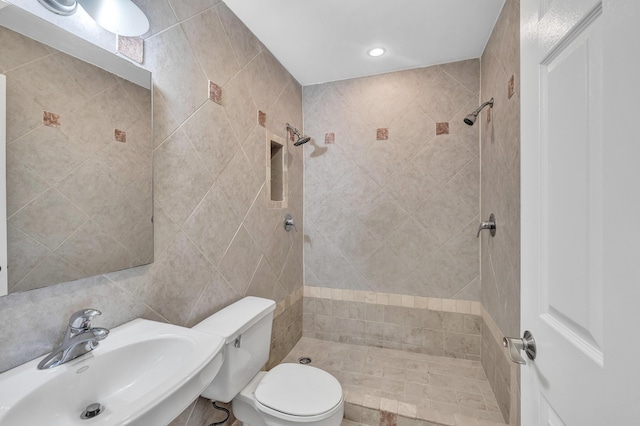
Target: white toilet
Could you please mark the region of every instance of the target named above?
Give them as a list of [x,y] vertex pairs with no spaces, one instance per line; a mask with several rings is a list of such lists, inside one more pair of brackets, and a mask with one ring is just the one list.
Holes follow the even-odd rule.
[[344,412],[344,400],[341,385],[331,374],[314,367],[298,364],[280,364],[268,372],[260,371],[268,360],[275,301],[254,297],[246,297],[211,316],[192,328],[221,336],[225,341],[223,365],[211,384],[202,392],[202,396],[214,401],[227,402],[232,401],[233,415],[245,425],[256,426],[271,425],[340,426]]

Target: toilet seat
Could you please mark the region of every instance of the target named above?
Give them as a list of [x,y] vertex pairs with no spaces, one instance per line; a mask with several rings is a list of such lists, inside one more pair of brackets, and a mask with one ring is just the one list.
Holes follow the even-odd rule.
[[299,364],[285,363],[277,366],[263,376],[255,391],[255,399],[260,410],[272,415],[280,417],[309,418],[306,420],[318,419],[330,416],[336,409],[340,409],[343,400],[342,389],[340,383],[332,375],[318,368]]

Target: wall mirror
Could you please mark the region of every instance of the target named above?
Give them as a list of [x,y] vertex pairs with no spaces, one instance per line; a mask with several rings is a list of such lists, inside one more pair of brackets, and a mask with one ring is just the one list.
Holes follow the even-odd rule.
[[153,262],[152,139],[152,112],[151,73],[13,5],[0,8],[0,73],[6,76],[6,207],[7,241],[7,278],[5,294],[34,289]]

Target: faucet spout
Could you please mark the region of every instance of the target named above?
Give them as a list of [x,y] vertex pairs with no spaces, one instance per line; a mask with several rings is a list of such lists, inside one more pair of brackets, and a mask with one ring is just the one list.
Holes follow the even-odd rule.
[[108,329],[96,327],[91,327],[91,320],[96,316],[101,314],[100,311],[92,309],[86,309],[73,314],[70,319],[62,341],[52,352],[39,363],[38,369],[49,369],[65,363],[89,352],[98,347],[99,341],[103,340],[110,334]]

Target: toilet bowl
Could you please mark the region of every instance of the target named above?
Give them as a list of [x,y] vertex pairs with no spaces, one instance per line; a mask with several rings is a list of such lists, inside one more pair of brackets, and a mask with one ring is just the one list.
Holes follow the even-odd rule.
[[213,401],[232,402],[233,414],[246,426],[288,426],[292,425],[319,426],[340,426],[344,412],[344,400],[341,385],[331,374],[314,367],[298,364],[280,364],[268,372],[260,371],[268,359],[275,301],[254,297],[246,297],[211,316],[192,328],[200,331],[218,335],[225,339],[223,364],[213,380],[200,395]]
[[233,399],[232,404],[234,415],[244,424],[255,426],[295,425],[302,424],[306,426],[321,426],[340,425],[344,414],[344,401],[341,387],[338,381],[328,373],[314,367],[297,364],[280,364],[268,372],[261,372]]

